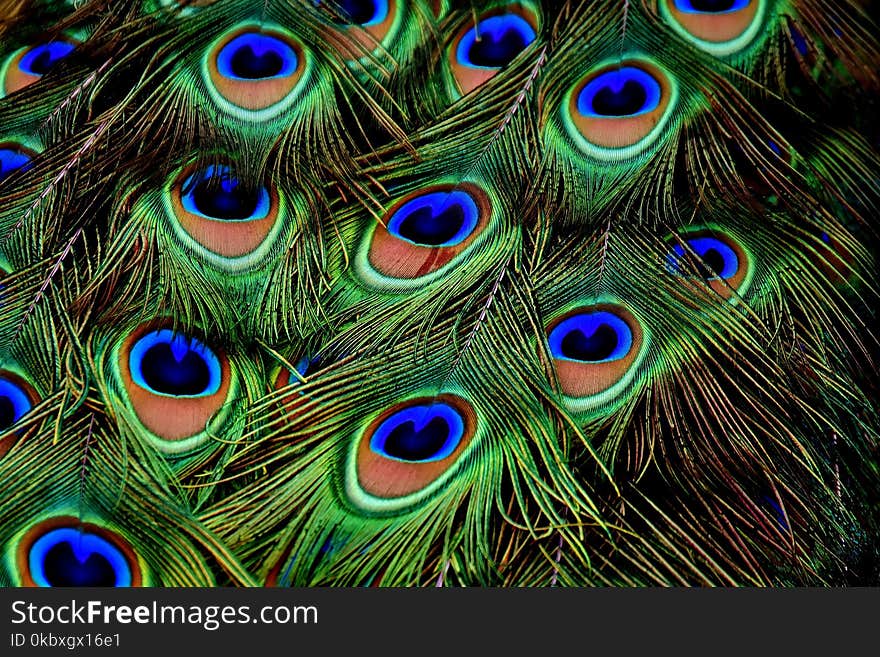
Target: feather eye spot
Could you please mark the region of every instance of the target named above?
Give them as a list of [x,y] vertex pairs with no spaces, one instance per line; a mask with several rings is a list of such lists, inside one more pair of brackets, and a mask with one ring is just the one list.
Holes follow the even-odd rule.
[[0,370],[0,436],[21,419],[34,406],[35,398],[32,388],[19,377],[10,372]]
[[[322,364],[322,358],[319,354],[312,356],[305,354],[297,360],[292,369],[283,365],[279,370],[274,383],[274,388],[277,390],[290,386],[297,386],[319,369]],[[295,401],[296,397],[288,397],[285,401]]]
[[32,160],[35,155],[33,151],[19,144],[11,142],[0,143],[0,181],[2,181],[11,175],[16,171],[26,171],[32,167]]
[[627,323],[616,314],[606,311],[591,312],[576,314],[562,321],[550,332],[549,341],[551,352],[555,358],[583,362],[607,362],[624,358],[628,353],[633,343],[633,334]]
[[299,359],[295,365],[295,369],[300,376],[305,377],[311,374],[315,371],[320,368],[322,361],[321,355],[316,355],[312,357],[305,355]]
[[657,66],[645,60],[633,59],[600,66],[586,74],[571,90],[565,113],[565,122],[578,145],[586,154],[599,159],[617,159],[636,156],[647,149],[664,132],[677,96],[676,87],[672,79]]
[[[739,258],[731,247],[719,239],[712,237],[697,237],[686,240],[687,245],[699,256],[704,276],[707,280],[722,278],[726,279],[732,277],[739,269]],[[679,271],[679,261],[686,255],[683,245],[677,244],[673,248],[673,252],[669,257],[670,270]]]
[[231,31],[219,39],[212,48],[208,49],[203,69],[210,94],[224,110],[260,120],[273,116],[293,103],[304,79],[308,64],[305,50],[292,36],[280,30],[263,29],[258,26],[248,26]]
[[163,329],[153,333],[149,333],[135,343],[129,356],[130,366],[134,382],[146,390],[161,395],[195,397],[208,396],[216,393],[220,386],[221,368],[217,356],[206,346],[199,341],[167,329]]
[[40,399],[34,388],[23,378],[12,372],[5,370],[0,370],[0,457],[4,456],[23,432],[16,432],[11,434],[7,431],[28,414]]
[[368,425],[357,441],[353,451],[347,488],[352,498],[378,510],[394,510],[435,489],[444,478],[450,475],[461,456],[473,440],[476,430],[476,418],[473,408],[465,399],[456,395],[442,394],[434,397],[420,397],[396,404],[385,410]]
[[370,237],[365,258],[369,270],[389,279],[404,280],[417,280],[432,274],[449,265],[482,235],[490,222],[491,208],[487,194],[475,184],[461,183],[457,185],[439,185],[426,188],[407,195],[392,206],[381,223],[374,228]]
[[[229,395],[232,377],[228,360],[225,355],[192,336],[170,329],[147,324],[132,333],[121,345],[119,356],[119,368],[124,388],[132,408],[143,426],[163,441],[162,445],[172,451],[176,448],[182,449],[191,444],[186,440],[201,435],[209,422],[220,412]],[[175,446],[168,445],[168,441],[179,443]]]
[[34,76],[41,76],[47,74],[59,61],[67,56],[75,49],[75,45],[66,41],[55,41],[36,46],[26,51],[18,63],[18,67],[23,73]]
[[578,112],[583,116],[596,118],[605,117],[624,117],[637,116],[653,111],[659,106],[661,98],[661,88],[659,82],[644,70],[630,65],[606,71],[589,80],[578,93],[577,102]]
[[36,541],[31,551],[30,567],[36,583],[40,586],[52,587],[63,586],[129,586],[130,578],[122,553],[110,542],[96,535],[78,531],[74,529],[65,528],[51,531]]
[[185,170],[172,185],[168,193],[170,216],[185,242],[194,242],[197,250],[209,259],[226,265],[231,264],[229,260],[241,258],[247,261],[250,254],[262,254],[271,244],[271,238],[280,228],[279,216],[280,204],[278,194],[274,187],[248,185],[234,175],[231,168],[225,165],[212,165],[197,171]]
[[77,43],[71,40],[59,39],[54,41],[43,43],[22,49],[13,54],[6,63],[3,84],[3,92],[8,95],[37,81],[52,70],[60,61],[71,54],[76,47]]
[[0,378],[0,432],[10,428],[24,416],[32,407],[31,402],[27,395],[17,386],[11,382],[4,379]]
[[742,50],[757,36],[761,29],[761,20],[767,0],[660,0],[660,11],[666,21],[681,35],[703,50],[717,56],[724,56],[734,54]]
[[769,493],[760,496],[760,503],[763,508],[776,523],[777,528],[781,531],[786,533],[790,531],[790,525],[788,516],[778,500],[773,494]]
[[292,76],[300,65],[294,48],[283,40],[266,34],[247,32],[236,36],[221,48],[217,56],[217,68],[220,75],[231,79],[248,81]]
[[332,3],[339,16],[338,23],[358,25],[362,27],[368,27],[382,24],[387,19],[389,12],[389,0],[337,0]]
[[479,209],[474,198],[465,191],[453,190],[447,191],[432,192],[418,196],[406,202],[393,213],[388,224],[388,230],[392,235],[416,245],[431,247],[452,246],[459,244],[474,232],[479,220]]
[[278,397],[279,403],[286,417],[295,416],[298,412],[298,405],[302,403],[307,395],[299,387],[311,382],[312,376],[322,367],[323,359],[320,354],[310,355],[306,353],[295,362],[280,366],[274,378],[273,387],[274,391],[281,391]]
[[792,25],[789,27],[791,39],[795,49],[801,57],[806,57],[809,52],[810,48],[808,41],[801,32]]
[[548,344],[562,392],[576,403],[577,410],[584,410],[587,400],[606,397],[627,383],[632,378],[634,366],[642,354],[643,334],[640,324],[630,312],[620,306],[604,304],[576,308],[551,322],[548,328]]
[[529,22],[514,13],[506,15],[491,16],[479,22],[464,34],[457,47],[457,58],[460,63],[466,66],[488,68],[500,68],[508,64],[536,38],[535,30]]
[[523,8],[516,14],[512,8],[506,13],[489,13],[482,16],[472,25],[465,25],[453,40],[450,49],[450,68],[461,93],[466,94],[484,83],[507,65],[537,39],[537,17]]
[[690,272],[695,271],[698,277],[717,293],[726,298],[730,298],[734,291],[743,293],[750,278],[749,261],[748,256],[740,245],[728,236],[713,230],[712,234],[697,232],[684,236],[682,240],[674,244],[666,258],[666,270],[673,275],[687,278]]
[[749,5],[752,0],[674,0],[675,6],[681,11],[691,13],[725,13],[734,11],[738,11]]
[[46,587],[122,587],[141,586],[142,574],[135,554],[128,542],[115,532],[90,523],[82,523],[74,517],[59,517],[40,522],[25,534],[18,547],[18,557],[19,569],[25,586]]
[[335,0],[331,2],[315,2],[319,6],[326,10],[327,19],[336,33],[344,32],[351,42],[341,44],[337,35],[328,41],[333,43],[346,60],[357,60],[367,52],[375,51],[379,45],[389,45],[391,40],[399,31],[404,13],[398,0]]
[[441,460],[449,456],[459,444],[464,432],[464,421],[456,409],[448,404],[438,404],[410,406],[394,413],[379,425],[374,431],[370,440],[370,449],[375,453],[387,458],[405,462],[422,463]]
[[181,188],[182,195],[181,200],[183,208],[188,212],[207,219],[237,221],[251,221],[263,219],[268,215],[271,203],[268,191],[264,188],[253,190],[249,188],[233,175],[229,167],[212,165],[203,170],[188,176],[183,182]]

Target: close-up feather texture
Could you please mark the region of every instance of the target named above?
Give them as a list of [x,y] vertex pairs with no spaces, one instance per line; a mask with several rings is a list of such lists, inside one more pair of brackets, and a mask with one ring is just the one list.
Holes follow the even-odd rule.
[[0,490],[0,586],[388,586],[403,587],[674,586],[880,586],[880,352],[878,238],[880,200],[880,37],[873,0],[0,0]]

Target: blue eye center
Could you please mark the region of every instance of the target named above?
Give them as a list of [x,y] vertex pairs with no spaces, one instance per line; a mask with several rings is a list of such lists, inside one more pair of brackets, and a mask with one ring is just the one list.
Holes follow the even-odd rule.
[[192,191],[194,204],[200,213],[220,219],[240,219],[248,217],[256,210],[258,203],[258,196],[242,187],[237,180],[231,179],[218,180],[209,178],[197,181]]
[[13,172],[19,169],[26,170],[31,167],[31,160],[30,156],[21,150],[7,146],[0,148],[0,182]]
[[419,196],[403,204],[394,214],[388,224],[388,232],[415,244],[435,247],[459,244],[472,234],[479,221],[479,210],[473,198],[466,192],[459,190],[448,192],[433,192]]
[[210,375],[207,364],[201,356],[192,351],[188,351],[179,359],[175,356],[170,344],[158,344],[151,347],[145,352],[141,370],[144,379],[149,387],[159,392],[176,395],[197,395],[203,392],[207,387],[210,379]]
[[11,381],[4,378],[0,378],[0,432],[10,427],[14,424],[26,413],[32,408],[32,403],[29,397],[20,387]]
[[577,101],[578,112],[584,116],[600,118],[638,116],[652,111],[659,106],[661,99],[661,86],[647,71],[631,66],[625,66],[620,68],[607,71],[598,75],[587,83],[579,93]]
[[111,586],[122,587],[131,585],[131,572],[125,557],[119,549],[107,540],[97,535],[71,528],[61,528],[48,532],[34,543],[29,552],[29,564],[31,575],[38,586],[49,587],[76,587],[87,586],[104,587]]
[[562,355],[572,360],[591,361],[601,361],[607,359],[615,350],[619,342],[618,336],[614,329],[607,324],[600,324],[592,334],[588,335],[582,330],[578,328],[573,329],[564,335],[561,344]]
[[727,13],[741,10],[745,8],[750,4],[751,0],[674,0],[675,7],[680,11],[687,13]]
[[375,452],[391,459],[408,462],[429,462],[441,460],[453,453],[464,435],[464,422],[458,411],[449,404],[438,402],[430,405],[422,404],[402,409],[391,415],[377,427],[370,441],[370,448]]
[[422,207],[408,214],[398,225],[398,232],[404,237],[416,243],[434,245],[444,244],[452,239],[460,232],[465,220],[465,212],[460,204],[452,204],[436,214],[431,207]]
[[535,29],[523,18],[515,14],[493,16],[480,21],[463,36],[457,51],[458,62],[475,67],[498,68],[506,65],[536,39]]
[[417,430],[415,421],[411,420],[396,425],[387,435],[385,439],[384,450],[387,455],[396,458],[412,461],[421,461],[429,459],[441,451],[449,438],[450,428],[446,420],[441,417],[434,417]]
[[337,10],[348,22],[362,26],[380,23],[386,18],[388,10],[387,0],[336,0],[334,4]]
[[270,208],[270,200],[268,192],[265,188],[253,189],[244,185],[232,175],[230,169],[224,166],[210,166],[202,172],[189,176],[182,185],[182,205],[187,212],[211,219],[232,221],[261,219],[267,216]]
[[220,386],[221,370],[219,361],[214,353],[206,346],[197,340],[164,329],[146,335],[136,342],[130,353],[130,370],[135,383],[154,393],[172,396],[200,397],[216,393]]
[[779,527],[782,531],[789,531],[789,525],[788,520],[784,511],[776,499],[768,495],[762,495],[761,500],[765,506],[773,515]]
[[319,368],[321,363],[321,355],[317,355],[312,358],[308,356],[304,356],[299,359],[295,365],[295,369],[301,376],[305,377]]
[[235,37],[220,50],[217,57],[217,69],[220,74],[228,78],[250,81],[290,76],[298,69],[298,58],[295,51],[290,45],[279,39],[265,34],[248,32]]
[[70,54],[75,48],[74,44],[63,41],[58,41],[36,46],[27,51],[20,61],[19,66],[20,70],[30,75],[41,76],[47,73],[62,59]]
[[[739,259],[736,253],[728,244],[714,237],[705,236],[687,239],[686,242],[692,251],[701,259],[697,264],[704,279],[708,280],[727,279],[735,275],[739,269]],[[667,268],[674,273],[681,274],[681,268],[679,260],[685,256],[685,248],[678,244],[673,247],[673,252],[667,259]]]
[[554,357],[574,361],[591,363],[608,362],[625,357],[630,350],[633,340],[632,330],[623,319],[608,311],[596,311],[587,313],[577,314],[562,321],[551,331],[548,339],[551,353]]
[[283,69],[284,61],[277,51],[269,50],[258,54],[255,48],[250,45],[244,45],[236,50],[230,60],[230,66],[234,76],[245,79],[256,79],[273,77]]
[[723,254],[717,248],[708,248],[702,255],[701,259],[703,264],[713,273],[724,270],[725,266],[725,262]]
[[809,51],[809,45],[803,34],[792,25],[789,29],[795,48],[801,56],[806,56]]
[[13,425],[17,419],[16,416],[17,415],[15,406],[13,400],[7,396],[0,396],[0,430],[3,430]]
[[614,89],[610,85],[600,88],[592,100],[592,108],[595,113],[608,116],[620,116],[636,114],[643,108],[647,99],[647,93],[642,85],[633,80],[626,80],[620,88]]

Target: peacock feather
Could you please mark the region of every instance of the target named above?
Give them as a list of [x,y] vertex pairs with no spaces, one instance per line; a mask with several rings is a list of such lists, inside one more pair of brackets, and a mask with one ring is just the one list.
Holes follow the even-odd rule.
[[0,5],[0,489],[0,584],[8,586],[827,586],[880,583],[880,344],[877,216],[880,211],[880,37],[870,0],[278,0],[1,0]]

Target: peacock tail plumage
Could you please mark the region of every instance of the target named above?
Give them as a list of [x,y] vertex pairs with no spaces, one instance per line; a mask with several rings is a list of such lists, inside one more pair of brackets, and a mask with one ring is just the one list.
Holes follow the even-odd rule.
[[880,583],[880,459],[878,277],[880,39],[870,0],[319,0],[1,0],[0,5],[0,462],[0,584],[10,586],[829,586]]

